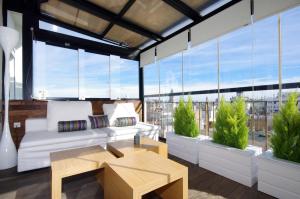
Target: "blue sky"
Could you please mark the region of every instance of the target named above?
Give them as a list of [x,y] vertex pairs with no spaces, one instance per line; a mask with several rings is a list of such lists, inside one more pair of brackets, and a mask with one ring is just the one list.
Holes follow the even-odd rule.
[[[111,96],[116,97],[138,97],[138,63],[113,56],[109,64],[109,57],[84,52],[49,46],[39,42],[35,42],[35,65],[39,65],[34,70],[34,89],[36,97],[39,90],[47,90],[47,96],[66,97],[110,97],[109,82],[111,82]],[[220,84],[221,88],[257,85],[278,83],[278,19],[276,15],[263,20],[247,26],[218,38],[220,47]],[[216,39],[189,49],[183,53],[184,73],[184,91],[217,89],[217,41]],[[300,8],[298,7],[281,14],[282,34],[282,46],[283,82],[300,82]],[[182,59],[182,54],[180,53],[145,67],[145,94],[158,94],[159,90],[158,82],[159,71],[161,81],[161,93],[168,93],[172,88],[174,92],[182,91],[181,67]],[[48,29],[54,28],[57,32],[70,33],[70,31],[44,23],[42,27]],[[274,95],[274,92],[260,92],[259,95]],[[78,73],[78,54],[80,66]],[[109,79],[109,65],[111,74]],[[78,83],[78,74],[80,78]]]

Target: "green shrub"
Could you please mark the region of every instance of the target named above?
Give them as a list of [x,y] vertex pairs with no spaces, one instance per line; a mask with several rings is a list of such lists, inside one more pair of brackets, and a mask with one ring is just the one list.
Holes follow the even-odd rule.
[[245,106],[245,102],[243,98],[239,97],[233,103],[225,102],[224,98],[221,99],[217,112],[216,117],[215,127],[215,131],[213,135],[213,141],[220,144],[241,149],[245,149],[248,144],[248,131],[247,122],[248,118],[246,114]]
[[189,137],[197,137],[199,134],[199,129],[196,122],[195,115],[193,109],[193,105],[191,97],[189,97],[188,101],[185,105],[183,98],[180,99],[178,107],[175,109],[174,118],[174,127],[175,133],[181,135]]
[[298,95],[297,93],[293,93],[289,95],[286,103],[280,107],[279,113],[275,114],[273,118],[273,125],[274,133],[271,138],[271,147],[272,145],[274,155],[279,158],[300,163],[300,113],[297,106],[297,101]]

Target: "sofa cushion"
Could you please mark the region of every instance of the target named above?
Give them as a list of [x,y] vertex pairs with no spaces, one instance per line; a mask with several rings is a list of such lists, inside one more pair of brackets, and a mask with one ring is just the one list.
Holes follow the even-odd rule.
[[79,131],[86,130],[87,128],[87,121],[85,120],[75,120],[71,121],[59,121],[58,124],[58,132],[68,132]]
[[94,116],[89,116],[89,117],[91,124],[91,128],[93,129],[97,128],[101,128],[108,127],[109,125],[109,121],[107,115],[92,115]]
[[136,118],[134,117],[120,117],[122,118],[117,118],[115,124],[116,128],[117,127],[133,126],[136,125]]
[[59,121],[83,120],[87,120],[87,129],[90,129],[90,123],[88,117],[88,116],[93,114],[92,111],[92,107],[91,102],[87,101],[49,101],[47,105],[47,122],[48,120],[47,126],[48,131],[58,131],[58,129],[57,125]]
[[154,125],[148,124],[142,122],[138,122],[135,126],[117,127],[112,127],[102,128],[103,132],[107,133],[108,137],[125,135],[128,134],[133,134],[139,133],[142,135],[144,135],[144,132],[148,132],[155,131],[157,132],[159,129],[159,127]]
[[110,126],[115,126],[116,119],[122,117],[135,117],[137,122],[139,121],[139,119],[138,115],[135,111],[134,104],[132,103],[117,103],[113,104],[103,104],[103,110],[105,115],[107,115],[109,120]]

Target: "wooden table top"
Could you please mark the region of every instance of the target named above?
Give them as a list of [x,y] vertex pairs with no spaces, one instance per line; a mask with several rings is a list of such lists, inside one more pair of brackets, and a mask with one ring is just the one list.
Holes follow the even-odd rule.
[[157,141],[154,140],[147,137],[141,137],[141,141],[140,145],[135,145],[133,140],[124,140],[108,143],[107,146],[108,150],[112,152],[119,157],[122,157],[126,155],[132,154],[137,152],[150,151],[154,149],[158,148],[162,146],[166,147],[167,145],[164,143]]
[[131,187],[141,193],[146,193],[150,191],[154,190],[182,178],[188,173],[188,168],[176,162],[169,159],[163,157],[151,151],[146,151],[144,152],[137,153],[134,155],[125,157],[113,160],[109,160],[106,164]]
[[93,170],[103,168],[105,161],[117,158],[114,155],[107,151],[103,148],[99,146],[88,147],[61,151],[55,152],[50,154],[51,166],[52,171],[59,173],[65,177]]

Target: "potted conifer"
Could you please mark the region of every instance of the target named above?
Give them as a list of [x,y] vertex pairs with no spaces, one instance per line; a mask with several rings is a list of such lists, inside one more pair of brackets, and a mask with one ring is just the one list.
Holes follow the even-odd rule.
[[239,97],[232,103],[227,102],[222,98],[217,111],[215,126],[215,130],[213,136],[213,140],[204,140],[199,143],[199,166],[231,179],[247,186],[251,187],[257,180],[257,164],[256,159],[257,155],[261,154],[262,150],[260,147],[248,146],[248,131],[247,122],[248,118],[246,112],[245,102],[243,98]]
[[193,108],[193,102],[190,96],[186,104],[182,98],[181,98],[178,106],[175,110],[174,117],[174,124],[173,122],[175,132],[171,132],[167,133],[167,142],[169,150],[169,153],[190,162],[196,164],[198,163],[198,142],[203,139],[207,139],[209,137],[200,135],[200,131],[198,126],[196,122],[195,114]]
[[271,138],[271,145],[272,149],[265,152],[258,157],[258,190],[279,198],[300,198],[300,126],[300,114],[297,103],[298,103],[298,93],[293,93],[288,96],[286,103],[280,107],[280,111],[273,116],[273,126],[274,132]]

